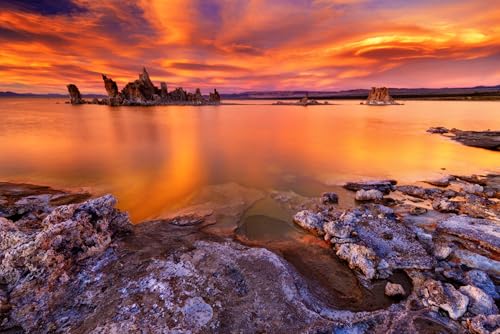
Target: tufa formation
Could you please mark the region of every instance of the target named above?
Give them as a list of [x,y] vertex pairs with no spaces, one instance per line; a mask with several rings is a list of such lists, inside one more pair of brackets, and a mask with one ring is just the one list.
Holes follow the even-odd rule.
[[217,89],[207,97],[203,96],[199,88],[193,93],[187,92],[181,87],[175,89],[169,93],[165,82],[160,82],[160,88],[156,87],[151,80],[145,67],[137,80],[127,83],[123,89],[119,91],[117,83],[109,77],[103,74],[102,76],[104,84],[108,97],[107,99],[87,101],[83,100],[77,87],[72,84],[67,86],[70,97],[70,104],[82,104],[86,103],[93,104],[103,104],[113,106],[126,106],[130,105],[137,106],[164,105],[215,105],[220,104],[221,99]]
[[389,93],[389,89],[386,87],[372,87],[372,88],[365,103],[367,105],[397,105],[398,103],[391,97]]

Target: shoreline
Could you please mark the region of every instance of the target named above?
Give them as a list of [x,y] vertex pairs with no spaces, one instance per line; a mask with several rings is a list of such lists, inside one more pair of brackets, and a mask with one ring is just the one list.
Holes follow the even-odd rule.
[[[244,217],[249,205],[241,206],[239,196],[254,202],[263,196],[240,187],[228,194],[234,200],[208,210],[196,203],[182,214],[167,219],[131,225],[122,213],[114,208],[115,201],[110,195],[93,199],[45,187],[29,186],[24,193],[14,185],[2,184],[0,206],[10,219],[0,218],[1,253],[9,252],[9,259],[27,261],[25,265],[5,266],[0,276],[10,281],[0,289],[1,329],[21,327],[28,332],[51,328],[56,332],[96,330],[147,328],[154,332],[166,327],[194,331],[243,329],[248,331],[277,329],[269,319],[280,319],[283,311],[292,316],[291,320],[281,325],[291,331],[318,329],[339,330],[347,325],[379,333],[410,327],[415,329],[423,322],[445,331],[459,332],[499,320],[494,302],[486,313],[496,310],[496,315],[481,316],[472,297],[460,297],[470,292],[492,294],[496,292],[467,283],[469,272],[486,268],[465,269],[445,259],[458,252],[452,226],[431,231],[427,229],[464,214],[471,219],[485,219],[499,225],[500,175],[491,175],[486,177],[469,177],[434,180],[427,186],[402,186],[387,181],[354,182],[347,185],[347,190],[355,190],[359,201],[354,208],[339,209],[334,194],[308,200],[276,191],[272,196],[292,212],[309,212],[295,215],[295,224],[321,235],[325,221],[337,222],[325,229],[330,237],[321,239],[297,229],[285,227],[270,238],[250,237],[250,224],[243,230],[233,230],[218,221],[235,215],[239,225],[259,222]],[[382,243],[395,240],[397,234],[421,254],[415,260],[403,253],[390,260],[377,251]],[[42,246],[51,254],[61,254],[53,258],[27,258],[27,253],[17,253],[16,247],[33,238],[47,241],[39,245],[27,244],[37,254]],[[371,245],[366,233],[380,235],[379,226],[391,226],[392,238],[383,237]],[[398,293],[391,297],[386,296],[388,281],[400,285],[405,293],[398,295],[399,287],[390,286]],[[423,297],[419,294],[431,288],[441,293],[439,302],[431,297]],[[346,223],[345,216],[358,218],[373,217],[364,223]],[[490,272],[479,276],[499,284],[498,277]],[[178,323],[171,323],[162,313],[177,314]],[[479,239],[481,243],[499,247],[495,239]],[[70,226],[80,226],[78,234],[69,237]],[[443,243],[451,242],[455,245],[449,254]],[[437,235],[440,247],[437,252],[436,243],[427,236]],[[453,290],[449,284],[474,287]],[[86,299],[75,298],[78,291],[85,291]],[[256,317],[253,322],[244,316],[251,311]],[[78,310],[68,317],[62,316],[68,309]],[[387,260],[388,266],[375,265],[381,259]],[[274,286],[274,292],[269,296],[267,285]],[[203,291],[203,287],[216,290],[212,294]],[[237,306],[243,299],[245,312]],[[285,299],[290,306],[285,312],[283,305]],[[54,271],[54,262],[64,266]],[[5,208],[16,208],[8,216]],[[56,293],[50,282],[60,286]],[[12,186],[10,198],[5,189]],[[343,280],[341,285],[335,279],[338,275]],[[441,307],[449,316],[437,312]],[[82,235],[93,240],[89,245]],[[192,290],[192,283],[202,288]],[[400,320],[388,323],[389,317]],[[357,230],[356,226],[365,226],[365,230]],[[33,274],[15,276],[27,271]],[[67,251],[79,248],[76,254]],[[180,298],[187,293],[192,297]],[[356,232],[353,240],[353,225]]]

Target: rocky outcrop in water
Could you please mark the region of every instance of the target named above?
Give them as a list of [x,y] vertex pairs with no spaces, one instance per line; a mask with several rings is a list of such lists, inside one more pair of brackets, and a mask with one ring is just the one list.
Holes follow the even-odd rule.
[[389,93],[389,89],[385,87],[372,87],[371,91],[370,91],[367,99],[365,102],[366,105],[394,105],[399,104],[391,97]]
[[77,86],[73,84],[68,84],[67,87],[70,99],[70,103],[73,105],[84,104],[85,102],[82,98],[79,90]]
[[209,102],[216,103],[220,103],[221,99],[221,98],[219,93],[215,88],[213,93],[209,93]]
[[441,134],[450,138],[467,146],[477,147],[495,151],[500,151],[500,131],[468,131],[456,129],[448,129],[444,127],[431,127],[426,131],[433,134]]
[[196,89],[195,93],[191,93],[187,92],[181,88],[176,88],[173,92],[168,92],[166,83],[160,82],[160,88],[157,88],[150,79],[149,74],[144,67],[137,80],[127,83],[123,89],[119,91],[117,83],[106,75],[102,75],[105,89],[109,97],[101,101],[97,100],[90,102],[81,101],[82,103],[107,104],[111,106],[130,105],[142,106],[175,104],[176,105],[204,105],[208,104],[215,105],[220,104],[221,99],[219,94],[216,89],[207,98],[202,95],[200,89]]

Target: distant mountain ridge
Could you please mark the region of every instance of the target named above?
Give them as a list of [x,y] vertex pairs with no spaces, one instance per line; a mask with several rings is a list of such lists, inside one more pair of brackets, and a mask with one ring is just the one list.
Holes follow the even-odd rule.
[[[0,97],[23,97],[44,98],[68,98],[68,94],[62,94],[50,93],[46,94],[26,93],[18,93],[10,91],[0,91]],[[102,98],[107,97],[106,95],[94,94],[85,94],[87,95],[83,95],[83,97],[90,98]]]
[[[303,97],[307,94],[310,98],[323,99],[365,99],[368,95],[370,89],[351,89],[353,90],[331,91],[309,91],[305,90],[283,91],[250,91],[238,93],[222,93],[221,97],[225,99],[295,99]],[[389,88],[390,95],[395,98],[439,98],[467,96],[476,97],[500,96],[500,85],[494,86],[482,86],[455,88]],[[17,93],[9,91],[0,92],[0,97],[24,97],[67,98],[68,94],[47,94],[25,93]],[[83,96],[87,98],[106,98],[106,95],[94,94],[88,94]]]
[[[368,96],[370,89],[351,89],[353,90],[333,91],[308,91],[304,90],[292,91],[253,91],[229,94],[221,94],[221,98],[230,99],[295,99],[303,97],[307,94],[310,98],[333,99],[363,99]],[[483,86],[456,88],[389,88],[390,95],[396,98],[414,98],[437,97],[472,96],[500,96],[500,85],[494,86]]]

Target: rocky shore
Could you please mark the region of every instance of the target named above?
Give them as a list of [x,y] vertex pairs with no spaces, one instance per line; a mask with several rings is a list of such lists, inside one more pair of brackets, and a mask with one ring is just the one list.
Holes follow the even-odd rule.
[[444,127],[441,126],[437,127],[431,127],[426,131],[433,134],[440,134],[448,137],[467,146],[477,147],[495,151],[500,151],[500,131],[493,131],[489,130],[485,131],[466,131],[453,128],[454,129],[448,129]]
[[166,82],[161,82],[160,88],[156,87],[150,79],[149,74],[144,67],[137,80],[127,83],[125,87],[120,91],[116,82],[106,75],[102,75],[105,89],[109,98],[100,100],[96,98],[89,101],[82,99],[81,94],[76,85],[72,84],[67,85],[68,91],[70,98],[69,103],[74,105],[81,104],[99,104],[113,106],[143,106],[166,105],[215,105],[220,104],[221,99],[219,93],[215,88],[207,97],[202,95],[199,88],[193,93],[187,92],[180,87],[170,92],[168,91]]
[[376,278],[389,278],[397,271],[403,271],[411,278],[413,287],[409,292],[400,285],[387,283],[386,294],[406,298],[401,304],[407,312],[418,310],[436,321],[450,332],[492,333],[500,330],[500,316],[498,312],[500,268],[499,256],[500,246],[500,175],[489,175],[484,177],[471,177],[451,176],[427,182],[438,187],[409,185],[398,186],[396,180],[389,180],[347,183],[346,188],[356,192],[356,199],[364,204],[349,210],[339,210],[334,206],[321,207],[315,210],[302,210],[293,217],[296,224],[331,244],[332,252],[348,263],[349,267],[358,273],[360,280],[368,286]]
[[[123,332],[180,333],[274,332],[319,333],[491,333],[499,329],[498,301],[500,229],[500,175],[490,175],[482,177],[448,176],[419,185],[399,185],[393,180],[348,183],[345,188],[354,193],[358,205],[341,209],[343,198],[329,192],[314,200],[285,192],[274,192],[269,195],[275,202],[295,212],[294,222],[311,235],[296,229],[294,243],[281,248],[279,238],[269,243],[252,241],[250,234],[239,234],[244,224],[235,232],[222,223],[229,216],[249,224],[252,216],[242,217],[251,202],[266,200],[263,193],[237,186],[217,187],[192,202],[191,207],[169,218],[132,225],[126,214],[115,208],[116,201],[110,194],[92,199],[88,193],[71,193],[44,187],[0,183],[0,333],[119,333]],[[339,278],[329,289],[342,289],[345,284],[352,295],[379,285],[392,302],[372,308],[354,308],[336,302],[335,295],[315,285],[310,274],[318,270],[316,280],[332,267],[315,267],[330,258],[347,264],[345,273],[341,266],[323,280]],[[205,196],[213,198],[214,191],[221,199],[220,206],[205,206]],[[351,271],[357,275],[362,290],[354,289],[349,284]]]

